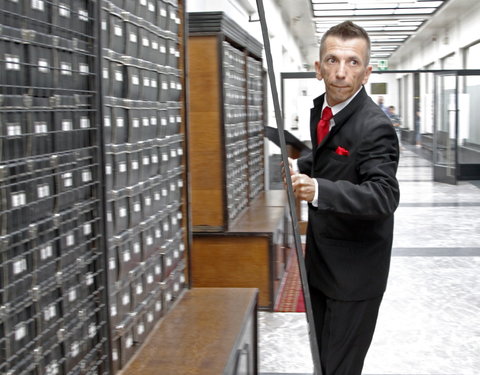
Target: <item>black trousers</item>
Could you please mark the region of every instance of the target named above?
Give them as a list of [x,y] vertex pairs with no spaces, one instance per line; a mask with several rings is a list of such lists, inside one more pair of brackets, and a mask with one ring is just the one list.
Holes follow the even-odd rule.
[[318,344],[323,375],[361,375],[366,355],[372,340],[382,296],[372,299],[360,301],[339,301],[328,298],[320,291],[310,286],[310,292],[316,333]]

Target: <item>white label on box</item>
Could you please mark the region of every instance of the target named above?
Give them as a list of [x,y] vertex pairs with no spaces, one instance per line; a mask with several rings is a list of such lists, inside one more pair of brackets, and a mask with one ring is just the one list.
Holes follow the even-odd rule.
[[126,340],[126,341],[125,345],[128,350],[133,344],[133,338],[130,336],[128,336]]
[[112,212],[108,211],[107,214],[107,221],[111,223],[113,221],[113,217]]
[[169,159],[168,153],[164,152],[166,153],[162,153],[162,160],[163,162],[167,162]]
[[42,121],[35,121],[34,124],[34,130],[36,134],[43,134],[48,133],[48,127],[46,122]]
[[175,282],[173,287],[174,291],[175,292],[177,293],[179,291],[180,287],[179,283]]
[[153,245],[154,241],[152,236],[147,236],[146,241],[147,245],[149,246]]
[[61,176],[63,182],[63,186],[66,188],[71,187],[73,184],[73,174],[70,172],[65,172],[67,173],[63,173]]
[[151,83],[151,87],[153,88],[157,88],[158,86],[158,82],[156,78],[152,78],[150,82]]
[[132,78],[132,84],[138,86],[140,83],[139,76],[137,75],[133,75]]
[[147,6],[147,0],[141,0],[139,1],[140,5],[145,6]]
[[27,263],[25,258],[23,258],[16,260],[13,264],[13,274],[16,275],[17,275],[23,272],[27,269]]
[[145,197],[144,202],[145,206],[149,207],[150,205],[151,207],[152,202],[151,197]]
[[59,367],[57,362],[55,361],[53,361],[47,365],[45,369],[45,375],[59,375]]
[[58,5],[59,11],[59,15],[66,18],[70,18],[70,10],[68,6],[65,4],[61,3]]
[[21,323],[17,325],[15,329],[15,340],[18,341],[22,339],[26,336],[27,332],[26,324],[25,323]]
[[121,70],[115,70],[115,80],[119,82],[123,82],[123,74]]
[[173,81],[171,81],[170,84],[170,89],[175,90],[176,88],[176,83]]
[[133,245],[133,250],[134,254],[139,254],[141,249],[140,243],[136,242]]
[[147,282],[147,284],[151,284],[155,281],[154,280],[153,274],[149,273],[147,276],[146,280]]
[[176,158],[177,154],[177,153],[175,149],[171,149],[170,151],[170,155],[172,158]]
[[166,257],[166,265],[167,267],[171,267],[173,263],[173,262],[171,257]]
[[82,181],[84,182],[88,182],[92,181],[93,177],[92,178],[92,173],[90,169],[84,169],[81,174],[82,176]]
[[71,356],[74,357],[75,357],[79,354],[80,350],[80,346],[78,342],[76,341],[71,344]]
[[178,155],[182,156],[183,154],[183,149],[180,147],[177,149]]
[[118,353],[117,349],[113,349],[112,352],[112,360],[114,361],[118,361],[119,357],[118,358]]
[[156,41],[152,41],[151,46],[151,48],[155,50],[159,50],[159,43]]
[[80,119],[80,128],[84,129],[89,128],[90,128],[90,121],[89,117],[85,116],[82,116]]
[[155,117],[150,117],[150,123],[152,126],[156,126],[157,124],[157,118]]
[[132,32],[131,31],[129,39],[131,41],[129,42],[136,43],[138,42],[138,38],[136,33]]
[[142,125],[144,126],[148,126],[150,125],[149,118],[147,117],[143,117],[142,120]]
[[161,8],[160,13],[161,17],[166,17],[167,15],[167,10],[165,8]]
[[137,333],[138,335],[142,335],[145,331],[145,328],[143,323],[140,323],[137,327]]
[[102,19],[101,23],[101,27],[103,31],[106,31],[107,29],[107,21],[103,19]]
[[179,179],[178,182],[178,187],[181,188],[183,187],[183,180]]
[[89,330],[88,328],[89,334],[89,338],[91,338],[95,337],[96,333],[97,333],[97,329],[95,323],[91,323],[89,326]]
[[91,286],[92,285],[94,281],[94,277],[92,273],[90,272],[86,274],[85,279],[86,277],[85,282],[87,286]]
[[174,251],[173,255],[175,259],[178,259],[180,255],[179,251],[178,250],[174,250]]
[[120,173],[125,173],[127,170],[127,163],[125,162],[120,162],[118,165],[118,169]]
[[128,293],[128,292],[124,294],[122,298],[122,304],[125,306],[129,304],[130,304],[130,297]]
[[117,24],[115,24],[114,27],[114,34],[119,37],[122,37],[123,34],[123,30],[121,26]]
[[162,303],[160,301],[156,301],[155,306],[155,311],[161,311],[162,307]]
[[167,119],[166,118],[162,118],[161,121],[161,125],[163,126],[167,126]]
[[75,288],[72,288],[68,293],[68,298],[69,302],[72,302],[76,300],[77,296],[77,292]]
[[156,275],[160,275],[161,273],[161,266],[157,264],[158,265],[155,265],[154,271]]
[[150,158],[147,156],[145,156],[141,159],[143,160],[143,164],[144,166],[148,166],[150,163]]
[[75,243],[75,237],[73,233],[71,233],[66,236],[66,245],[70,247],[71,245],[72,247]]
[[53,248],[51,244],[48,244],[46,245],[40,249],[40,257],[42,261],[43,261],[53,256]]
[[174,124],[176,119],[175,118],[174,116],[170,116],[169,119],[170,124]]
[[38,199],[46,198],[46,197],[50,196],[50,192],[49,185],[47,184],[44,184],[37,186],[37,195]]
[[175,192],[176,191],[176,187],[175,183],[170,183],[170,190],[171,192]]
[[166,295],[166,301],[171,301],[173,297],[171,293],[172,292],[167,292]]
[[109,72],[108,68],[103,68],[103,79],[109,79]]
[[120,207],[119,211],[119,215],[122,219],[123,218],[127,216],[127,209],[124,207]]
[[132,121],[132,127],[135,128],[139,128],[140,124],[140,120],[137,118],[133,118]]
[[155,12],[155,6],[153,2],[149,1],[148,4],[148,10],[151,12]]
[[180,277],[180,282],[183,284],[185,281],[185,277],[182,273]]
[[160,48],[160,52],[161,54],[165,54],[166,52],[166,47],[165,45],[161,45]]
[[162,188],[162,195],[163,197],[167,197],[168,195],[168,190],[166,188]]
[[138,285],[137,283],[136,289],[136,293],[137,295],[141,295],[143,292],[143,286],[140,282]]
[[158,156],[157,154],[153,154],[151,158],[152,164],[158,164]]
[[113,318],[114,317],[117,315],[117,309],[115,304],[113,303],[111,303],[110,306],[110,314]]
[[62,122],[62,131],[69,131],[73,130],[73,123],[71,119],[63,119]]
[[7,70],[20,70],[20,57],[13,55],[5,55],[5,60],[7,61],[6,66]]
[[150,39],[149,41],[148,37],[142,37],[142,45],[145,47],[149,47],[150,45]]
[[153,313],[149,312],[148,314],[147,312],[147,321],[148,323],[152,323],[154,319],[154,317]]
[[110,116],[104,116],[104,127],[111,127],[111,120]]
[[21,125],[18,123],[7,124],[7,135],[10,136],[19,136],[22,134],[21,129]]
[[[84,9],[79,9],[78,13],[78,17],[80,21],[88,22],[89,20],[89,18],[88,11]],[[103,29],[103,24],[102,27]]]
[[181,83],[177,83],[177,90],[181,91],[182,89],[182,84]]
[[139,165],[138,160],[134,160],[131,162],[132,170],[137,170],[139,169]]
[[182,212],[179,211],[177,214],[177,219],[180,220],[181,220],[183,216]]
[[161,230],[157,228],[155,230],[155,236],[157,239],[161,238]]
[[143,80],[143,86],[146,87],[150,87],[150,81],[149,77],[144,77]]
[[44,310],[44,320],[47,321],[48,321],[56,317],[56,307],[54,303],[50,304],[52,305],[47,306]]
[[31,0],[31,5],[32,9],[38,10],[40,11],[44,11],[45,9],[44,0]]
[[170,18],[171,20],[175,20],[176,18],[176,13],[172,11],[170,13]]
[[81,75],[88,75],[89,73],[89,65],[85,63],[79,63],[79,71]]
[[43,58],[39,58],[38,63],[38,71],[42,73],[48,73],[49,71],[49,69],[48,60]]
[[177,219],[178,218],[172,217],[171,221],[172,219],[172,225],[175,226],[177,225]]
[[107,175],[112,175],[112,168],[111,164],[106,164],[105,166],[105,170]]
[[26,204],[26,193],[22,191],[18,192],[16,192],[11,194],[11,199],[12,207],[14,208],[22,206]]
[[168,82],[162,82],[162,89],[164,90],[168,90]]
[[130,261],[131,259],[131,255],[129,250],[127,250],[123,252],[123,262],[126,263]]
[[134,211],[135,212],[140,212],[141,210],[141,206],[140,202],[135,202],[134,207],[133,205]]
[[120,117],[116,119],[116,127],[121,128],[125,127],[124,126],[124,118],[122,117]]
[[71,76],[72,74],[72,64],[67,62],[62,62],[60,63],[61,73],[63,75],[67,75]]
[[115,270],[116,268],[116,262],[114,257],[111,257],[109,260],[109,269],[111,270]]

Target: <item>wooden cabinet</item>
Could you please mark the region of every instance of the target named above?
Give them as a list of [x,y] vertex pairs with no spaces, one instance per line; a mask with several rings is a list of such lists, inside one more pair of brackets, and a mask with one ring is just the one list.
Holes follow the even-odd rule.
[[233,222],[228,231],[215,233],[207,232],[195,232],[193,240],[191,255],[191,266],[192,286],[197,287],[242,287],[249,288],[253,287],[259,289],[259,308],[269,310],[273,309],[285,267],[289,252],[292,247],[290,240],[291,226],[290,216],[287,206],[287,197],[284,191],[263,191],[242,214]]
[[130,364],[125,369],[123,373],[129,375],[174,374],[209,375],[254,375],[258,374],[257,333],[257,289],[219,288],[194,288],[186,292],[183,297],[153,331],[144,345]]
[[262,45],[250,36],[221,12],[210,13],[189,13],[189,45],[188,50],[190,97],[190,123],[189,154],[192,202],[191,207],[193,229],[199,231],[219,232],[227,230],[230,224],[264,188],[263,106],[263,75],[261,57]]

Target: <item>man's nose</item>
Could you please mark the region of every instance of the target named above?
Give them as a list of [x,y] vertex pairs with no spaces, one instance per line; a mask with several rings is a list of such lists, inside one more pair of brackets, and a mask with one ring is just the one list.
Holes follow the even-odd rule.
[[344,63],[343,61],[339,63],[338,66],[336,73],[337,77],[338,78],[342,79],[345,78],[346,72],[346,68],[345,61]]

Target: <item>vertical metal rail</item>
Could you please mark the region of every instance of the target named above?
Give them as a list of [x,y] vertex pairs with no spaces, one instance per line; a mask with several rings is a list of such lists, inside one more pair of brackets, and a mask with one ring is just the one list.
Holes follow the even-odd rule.
[[300,276],[303,292],[305,304],[311,350],[314,368],[314,375],[323,375],[320,362],[320,356],[316,334],[306,270],[303,252],[298,227],[298,221],[296,213],[296,204],[291,179],[285,140],[283,119],[280,107],[274,72],[273,63],[264,8],[263,4],[263,0],[256,0],[261,25],[270,84],[273,101],[283,163],[285,170],[289,207],[292,221],[294,238]]

